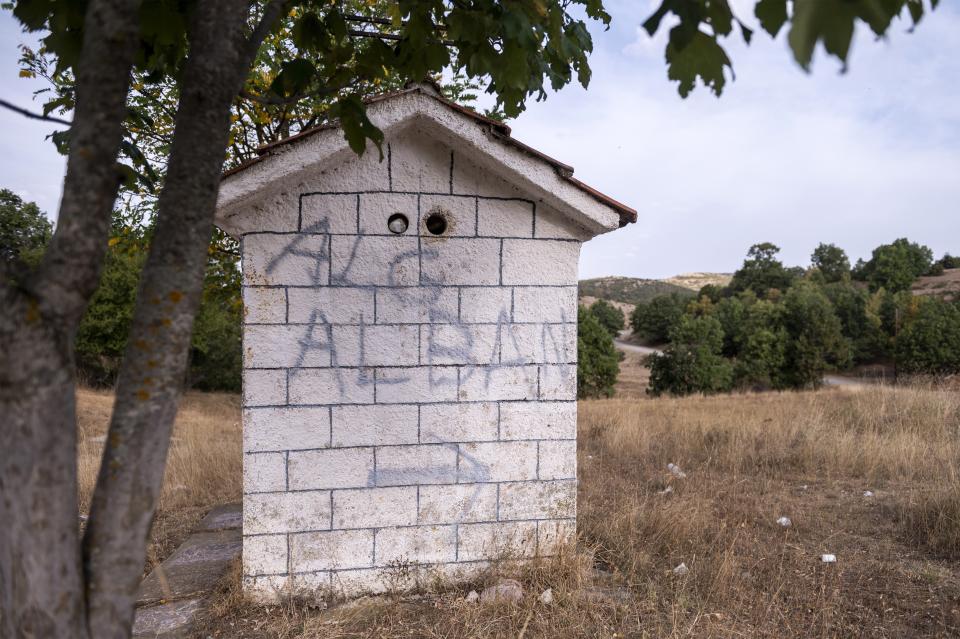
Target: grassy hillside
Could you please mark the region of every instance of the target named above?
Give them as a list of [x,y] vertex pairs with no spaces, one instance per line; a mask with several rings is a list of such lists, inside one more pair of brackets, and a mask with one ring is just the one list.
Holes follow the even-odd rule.
[[914,295],[931,295],[940,296],[949,301],[960,298],[960,269],[946,269],[943,274],[935,276],[924,276],[917,279],[912,286],[912,291]]
[[690,289],[658,280],[623,277],[605,277],[595,279],[583,280],[579,281],[579,297],[586,297],[599,298],[634,305],[647,302],[654,297],[674,293],[689,295],[694,294]]

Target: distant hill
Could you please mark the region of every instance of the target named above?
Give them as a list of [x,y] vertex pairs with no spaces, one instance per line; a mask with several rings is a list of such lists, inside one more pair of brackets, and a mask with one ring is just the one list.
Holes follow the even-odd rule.
[[684,273],[661,281],[678,286],[697,292],[705,285],[712,284],[720,287],[724,287],[728,285],[732,278],[732,274],[720,273],[693,272],[691,273]]
[[686,295],[692,295],[694,291],[686,287],[660,280],[623,277],[605,277],[579,281],[579,297],[584,298],[598,298],[630,305],[634,305],[647,302],[657,296],[675,293]]

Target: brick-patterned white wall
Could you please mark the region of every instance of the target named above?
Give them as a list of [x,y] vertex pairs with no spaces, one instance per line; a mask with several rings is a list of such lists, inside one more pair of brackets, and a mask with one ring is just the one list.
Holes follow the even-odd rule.
[[[268,598],[279,588],[314,589],[346,595],[406,586],[410,580],[434,573],[451,578],[474,570],[493,557],[547,555],[576,529],[576,294],[578,253],[586,233],[502,181],[472,166],[469,157],[414,129],[391,139],[382,163],[371,153],[320,172],[300,187],[299,197],[277,197],[257,210],[258,230],[242,236],[244,280],[244,572],[247,591]],[[424,221],[432,211],[444,214],[448,228],[440,237],[428,233]],[[400,212],[411,221],[407,232],[396,236],[386,228],[389,215]]]

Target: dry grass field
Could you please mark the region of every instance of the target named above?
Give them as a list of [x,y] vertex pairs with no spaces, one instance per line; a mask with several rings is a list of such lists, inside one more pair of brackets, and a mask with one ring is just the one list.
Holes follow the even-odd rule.
[[[154,522],[147,560],[148,569],[163,560],[179,545],[207,511],[215,505],[240,501],[242,464],[239,396],[227,394],[190,392],[181,401],[168,459],[160,505]],[[113,403],[113,393],[81,389],[77,393],[79,441],[78,460],[80,513],[88,512]]]
[[[950,637],[960,633],[960,393],[931,388],[872,388],[650,400],[641,397],[580,402],[579,542],[561,557],[519,567],[504,561],[474,583],[394,597],[376,597],[325,609],[293,601],[264,608],[244,602],[238,588],[239,570],[223,583],[199,637],[818,637]],[[183,406],[155,538],[156,554],[168,552],[175,542],[168,538],[182,521],[196,521],[205,505],[237,498],[240,469],[237,401],[231,397],[190,395]],[[527,596],[521,604],[467,604],[462,597],[504,574],[520,578]],[[94,416],[89,407],[108,397],[86,392],[80,395],[89,429]],[[539,603],[537,596],[549,586],[556,597],[552,605]],[[682,480],[665,471],[668,463],[677,463],[688,475]],[[822,553],[836,554],[836,564],[821,563]],[[626,375],[624,394],[640,383]],[[793,520],[789,528],[776,524],[781,515]],[[682,562],[690,569],[681,576],[672,570]]]

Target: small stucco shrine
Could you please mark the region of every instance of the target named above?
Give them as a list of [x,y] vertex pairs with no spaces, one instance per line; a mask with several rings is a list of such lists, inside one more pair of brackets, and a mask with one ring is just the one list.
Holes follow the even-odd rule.
[[573,169],[514,140],[508,127],[445,100],[427,83],[368,101],[368,116],[384,132],[383,159],[372,144],[360,158],[352,152],[336,124],[315,128],[261,150],[260,157],[228,173],[221,183],[216,224],[241,242],[245,315],[243,331],[243,572],[246,592],[266,600],[283,591],[349,595],[403,588],[433,577],[456,579],[477,571],[493,558],[547,555],[576,532],[576,459],[577,267],[582,242],[636,220],[636,212],[573,178]]

